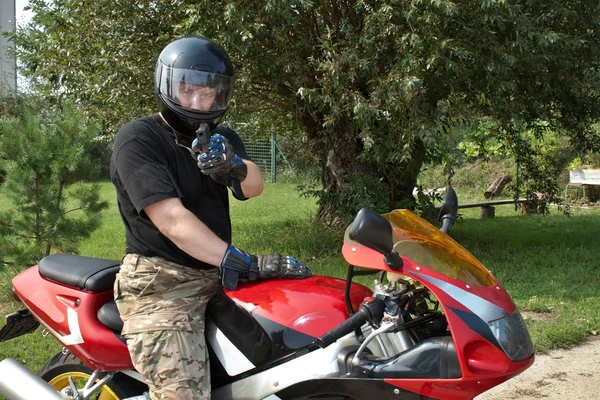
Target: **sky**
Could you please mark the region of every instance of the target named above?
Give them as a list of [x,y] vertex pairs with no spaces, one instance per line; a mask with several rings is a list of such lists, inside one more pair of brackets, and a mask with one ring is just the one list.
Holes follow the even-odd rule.
[[[31,11],[25,11],[22,9],[29,4],[29,0],[15,0],[15,6],[16,22],[17,26],[23,26],[28,22],[32,15]],[[17,84],[18,90],[22,92],[26,92],[30,90],[30,82],[21,75],[19,71],[17,71]]]
[[27,6],[30,2],[27,0],[15,0],[15,8],[17,25],[21,26],[27,22],[31,17],[31,12],[29,11],[23,11],[23,8]]

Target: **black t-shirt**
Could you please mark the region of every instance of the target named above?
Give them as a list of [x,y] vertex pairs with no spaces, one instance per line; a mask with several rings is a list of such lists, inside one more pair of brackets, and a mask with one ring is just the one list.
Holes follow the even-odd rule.
[[[159,115],[155,114],[129,122],[122,126],[116,136],[111,161],[111,179],[116,188],[119,210],[126,229],[126,253],[137,253],[149,257],[158,256],[173,262],[196,268],[215,268],[190,256],[179,248],[159,231],[143,211],[145,207],[165,199],[179,197],[186,208],[194,214],[218,236],[227,243],[231,243],[231,225],[229,213],[229,202],[227,188],[200,172],[196,161],[188,149],[178,145],[169,126],[164,123]],[[244,145],[236,132],[226,127],[220,126],[213,133],[220,133],[229,140],[238,156],[248,159]]]

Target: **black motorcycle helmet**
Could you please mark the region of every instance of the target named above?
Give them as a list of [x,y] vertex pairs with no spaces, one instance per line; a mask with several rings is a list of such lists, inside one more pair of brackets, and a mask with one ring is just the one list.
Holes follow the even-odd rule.
[[195,138],[195,132],[202,123],[207,123],[212,133],[222,119],[228,107],[233,92],[234,80],[234,73],[233,66],[226,52],[220,45],[204,37],[183,37],[172,42],[163,49],[157,61],[155,76],[156,97],[159,110],[166,121],[180,135],[184,135],[183,141],[188,142]]

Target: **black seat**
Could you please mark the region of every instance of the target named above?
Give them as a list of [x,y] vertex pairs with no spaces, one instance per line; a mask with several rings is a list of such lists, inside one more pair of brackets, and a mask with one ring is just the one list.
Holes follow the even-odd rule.
[[119,269],[120,265],[119,261],[65,254],[56,254],[44,257],[38,264],[39,271],[42,276],[46,278],[72,287],[77,288],[94,293],[103,291],[112,290],[116,275]]
[[114,301],[110,301],[102,306],[97,313],[98,319],[101,323],[113,330],[119,333],[122,331],[123,326],[123,322],[120,317],[118,310]]

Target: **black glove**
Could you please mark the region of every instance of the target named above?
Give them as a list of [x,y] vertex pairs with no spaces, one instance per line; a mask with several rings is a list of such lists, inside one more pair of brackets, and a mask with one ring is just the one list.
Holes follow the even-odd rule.
[[311,276],[312,274],[308,267],[303,264],[293,257],[289,256],[283,256],[278,253],[272,253],[274,254],[251,256],[253,264],[248,276],[249,280],[281,278],[294,279],[300,279]]
[[247,173],[247,166],[240,157],[235,154],[230,143],[226,138],[219,134],[215,134],[210,137],[207,151],[200,153],[202,151],[198,139],[195,139],[192,145],[192,150],[198,153],[198,166],[203,174],[208,175],[217,182],[231,188],[236,198],[242,201],[246,199],[241,188],[241,183],[246,179]]
[[246,278],[251,281],[276,278],[301,279],[312,275],[311,271],[304,265],[292,257],[286,256],[282,256],[277,253],[266,255],[255,256],[230,245],[225,254],[220,265],[223,285],[227,290],[234,290],[237,286],[237,282],[239,278]]
[[[207,152],[203,152],[198,155],[198,166],[203,174],[209,175],[219,182],[224,182],[228,179],[235,179],[241,182],[246,178],[247,172],[247,167],[241,158],[234,153],[233,148],[227,138],[219,134],[215,134],[209,139]],[[192,145],[192,150],[196,152],[200,152],[198,139],[195,139]]]

